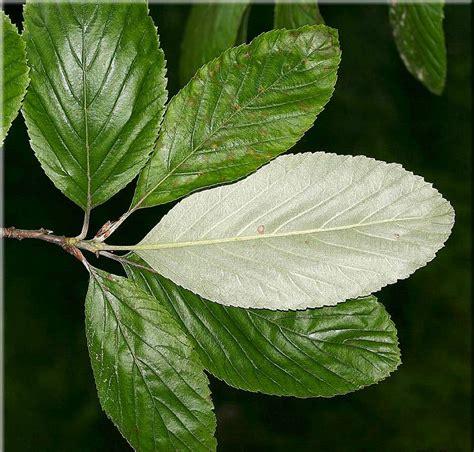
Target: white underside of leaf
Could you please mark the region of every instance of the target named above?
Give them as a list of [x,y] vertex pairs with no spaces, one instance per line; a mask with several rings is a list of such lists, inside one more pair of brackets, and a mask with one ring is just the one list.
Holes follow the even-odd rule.
[[241,182],[197,193],[180,202],[162,220],[136,247],[136,252],[157,271],[182,286],[204,297],[225,305],[277,309],[299,309],[336,304],[345,300],[374,292],[386,285],[406,277],[432,259],[450,234],[454,219],[453,207],[428,183],[396,164],[389,164],[361,156],[342,156],[319,152],[282,156]]

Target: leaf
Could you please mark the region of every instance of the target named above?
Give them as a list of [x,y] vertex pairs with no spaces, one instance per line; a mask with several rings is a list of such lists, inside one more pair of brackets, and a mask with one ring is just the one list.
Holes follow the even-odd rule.
[[216,444],[213,437],[215,422],[207,379],[197,355],[188,339],[166,309],[128,279],[120,277],[92,268],[89,288],[86,299],[86,332],[89,352],[100,401],[103,408],[133,448],[139,451],[178,450],[204,451],[215,450]]
[[399,53],[406,67],[411,74],[425,85],[433,94],[441,94],[444,88],[447,69],[445,39],[443,30],[444,8],[444,3],[421,3],[411,4],[392,2],[389,14],[395,40]]
[[25,6],[25,36],[29,63],[31,67],[31,85],[25,100],[24,113],[33,149],[47,175],[64,194],[87,211],[106,201],[131,181],[145,164],[155,142],[166,99],[165,60],[159,45],[156,30],[145,3],[53,3],[35,2]]
[[305,25],[324,24],[324,20],[320,13],[318,5],[316,0],[309,2],[296,0],[291,3],[284,3],[278,0],[276,1],[274,12],[274,28],[283,28],[292,29],[301,27]]
[[200,67],[204,64],[210,61],[235,44],[237,40],[239,30],[248,6],[248,1],[246,0],[240,3],[231,3],[195,4],[191,7],[191,11],[187,21],[186,27],[182,43],[182,47],[180,63],[180,78],[182,85],[186,84]]
[[336,30],[320,25],[292,30],[276,30],[260,35],[249,44],[230,49],[202,68],[191,81],[169,104],[157,144],[151,159],[140,175],[131,210],[170,202],[198,189],[236,180],[248,174],[295,144],[312,124],[331,96],[334,88],[340,56]]
[[334,305],[347,299],[369,294],[399,279],[405,278],[432,259],[448,237],[454,220],[453,208],[431,185],[396,164],[389,164],[361,156],[354,157],[323,153],[307,153],[282,156],[242,182],[194,194],[177,204],[145,238],[133,249],[157,272],[203,297],[225,305],[275,309],[296,309]]
[[17,116],[29,82],[28,73],[28,68],[26,60],[25,44],[16,27],[2,10],[0,10],[2,25],[3,57],[2,68],[2,85],[0,89],[2,90],[2,120],[0,136],[0,147],[4,140],[13,121]]
[[238,30],[237,37],[235,43],[236,45],[245,44],[247,40],[248,34],[248,25],[250,16],[251,6],[249,5],[246,9],[243,16]]
[[334,396],[356,390],[385,378],[400,364],[400,355],[395,327],[384,307],[372,297],[348,301],[332,307],[289,312],[248,309],[228,307],[205,300],[160,276],[132,266],[126,266],[127,273],[140,286],[156,299],[159,304],[165,306],[192,340],[203,364],[214,375],[237,388],[277,395],[288,395],[300,397]]

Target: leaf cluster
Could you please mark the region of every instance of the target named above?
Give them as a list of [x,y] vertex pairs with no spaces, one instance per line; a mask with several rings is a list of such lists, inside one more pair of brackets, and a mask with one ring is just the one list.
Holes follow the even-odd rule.
[[[86,264],[90,278],[85,307],[87,343],[101,406],[135,450],[214,450],[216,423],[205,370],[239,389],[283,396],[329,397],[353,391],[386,378],[401,363],[396,329],[384,307],[371,293],[412,273],[432,259],[448,237],[454,220],[453,208],[430,184],[399,166],[371,159],[318,152],[279,156],[293,146],[315,122],[334,92],[341,55],[337,31],[323,24],[317,5],[277,3],[275,13],[276,28],[245,44],[249,4],[193,6],[183,41],[181,77],[185,86],[170,101],[167,94],[166,63],[155,26],[144,2],[110,4],[101,2],[71,3],[28,2],[24,9],[24,31],[22,37],[2,12],[6,53],[4,69],[2,140],[21,105],[33,151],[47,176],[58,189],[84,211],[84,223],[80,236],[64,239],[63,246]],[[114,245],[105,242],[133,212],[184,198],[136,245]],[[131,205],[118,221],[106,223],[92,239],[87,239],[91,211],[138,178]],[[80,248],[121,261],[128,277],[113,275],[91,266],[82,256]],[[435,67],[438,77],[424,79],[433,91],[440,92],[444,78],[442,67]],[[404,34],[395,6],[391,14],[398,38]],[[218,37],[210,43],[198,35]],[[417,55],[404,47],[402,55]]]

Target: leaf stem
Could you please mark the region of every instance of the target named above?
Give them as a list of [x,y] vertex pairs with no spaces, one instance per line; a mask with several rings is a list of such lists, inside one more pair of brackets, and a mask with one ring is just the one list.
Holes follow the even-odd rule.
[[108,221],[102,226],[96,234],[94,238],[94,242],[103,242],[119,228],[123,222],[125,222],[128,217],[138,209],[138,204],[136,206],[130,209],[126,212],[117,220],[112,222]]
[[89,207],[85,210],[84,219],[84,220],[81,232],[80,233],[76,238],[80,240],[84,240],[87,235],[89,227],[90,217],[90,209]]
[[100,255],[111,259],[121,263],[124,264],[136,267],[142,269],[143,269],[152,273],[158,274],[159,273],[155,270],[145,265],[143,265],[128,259],[122,256],[119,256],[109,252],[105,251],[100,251],[99,253]]

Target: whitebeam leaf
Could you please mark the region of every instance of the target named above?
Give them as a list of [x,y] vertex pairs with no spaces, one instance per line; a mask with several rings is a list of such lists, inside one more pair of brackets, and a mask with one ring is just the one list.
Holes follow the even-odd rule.
[[432,3],[424,2],[419,2],[412,4],[408,2],[392,2],[389,14],[395,40],[400,56],[409,72],[435,94],[441,94],[444,88],[446,78],[447,66],[446,48],[443,28],[444,10],[443,2]]
[[138,451],[173,451],[178,450],[205,451],[215,450],[216,444],[213,434],[216,426],[208,384],[202,365],[188,338],[174,319],[169,315],[168,311],[129,279],[112,275],[91,267],[90,283],[86,299],[86,334],[91,361],[99,397],[102,407],[134,449]]
[[140,175],[131,209],[150,207],[172,201],[199,189],[236,180],[245,176],[294,145],[311,126],[332,95],[336,81],[340,55],[337,31],[321,24],[292,30],[275,30],[258,36],[250,44],[232,48],[201,68],[193,78],[169,103],[154,153]]
[[236,3],[227,3],[193,4],[187,22],[181,48],[180,67],[180,78],[183,85],[189,81],[199,67],[217,57],[224,51],[236,43],[241,25],[248,7],[248,0]]
[[284,2],[277,0],[275,4],[274,13],[274,28],[288,28],[286,29],[297,28],[305,25],[320,24],[324,24],[324,20],[320,13],[318,4],[316,0],[309,1],[305,0],[294,0],[291,2]]
[[18,113],[29,82],[26,58],[25,44],[16,27],[4,12],[0,10],[0,18],[2,25],[0,38],[3,44],[2,67],[2,85],[0,88],[2,91],[2,115],[0,135],[0,147],[4,140],[13,121],[16,117]]
[[182,201],[170,211],[134,249],[157,272],[203,297],[225,305],[275,309],[296,309],[334,305],[347,299],[369,294],[399,279],[405,278],[432,259],[450,234],[454,219],[453,207],[428,183],[396,164],[390,164],[361,156],[342,156],[319,152],[282,156],[241,182],[197,193]]
[[[164,305],[192,340],[203,364],[210,372],[230,385],[244,390],[284,396],[311,397],[328,397],[343,394],[377,382],[387,377],[401,363],[396,329],[383,305],[372,296],[348,301],[335,306],[291,312],[249,309],[226,306],[206,300],[187,290],[183,289],[164,277],[143,269],[126,265],[127,274],[141,287],[155,298],[157,303]],[[141,262],[137,257],[132,255],[131,260]]]
[[87,211],[106,201],[131,181],[145,164],[156,140],[167,96],[164,55],[160,48],[156,30],[145,2],[126,3],[100,2],[33,2],[26,5],[24,15],[28,59],[31,69],[31,82],[23,109],[33,150],[47,175],[64,194]]

